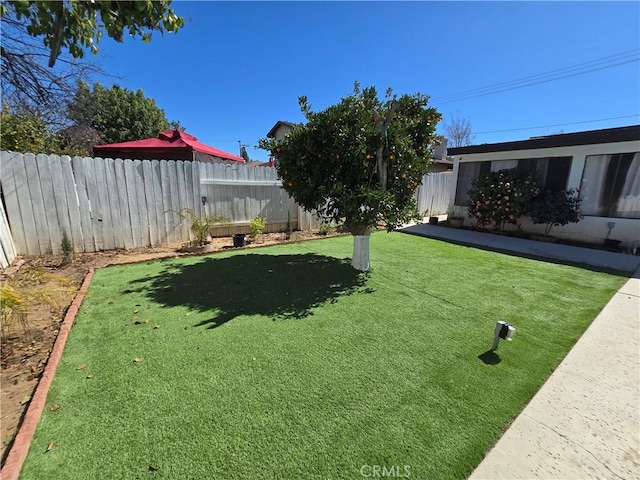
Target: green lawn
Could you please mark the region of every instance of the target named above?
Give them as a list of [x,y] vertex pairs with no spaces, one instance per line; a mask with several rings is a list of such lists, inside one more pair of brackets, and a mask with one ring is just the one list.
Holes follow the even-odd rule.
[[[405,473],[416,479],[462,479],[470,473],[490,447],[546,379],[604,305],[626,279],[618,276],[468,248],[408,235],[379,233],[371,238],[372,273],[360,276],[350,267],[351,237],[98,269],[67,344],[21,477],[26,479],[169,478],[309,479],[362,478],[376,465]],[[495,321],[510,320],[518,329],[513,342],[502,342],[496,355],[485,354],[492,344]]]

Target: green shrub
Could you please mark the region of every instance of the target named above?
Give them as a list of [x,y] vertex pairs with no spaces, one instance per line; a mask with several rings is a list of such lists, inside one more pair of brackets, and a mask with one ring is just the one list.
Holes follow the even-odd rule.
[[198,217],[193,210],[186,208],[177,212],[182,218],[191,222],[191,230],[196,238],[194,242],[195,246],[201,246],[205,244],[210,231],[213,227],[230,223],[227,218],[220,216],[205,216],[203,219]]
[[565,225],[569,223],[576,223],[583,218],[579,210],[581,199],[579,198],[575,189],[557,191],[556,193],[547,192],[532,199],[529,208],[529,214],[534,224],[546,224],[544,236],[546,237],[553,226],[561,225]]
[[327,223],[321,223],[321,224],[318,231],[319,235],[325,236],[335,231],[335,227]]
[[251,239],[255,239],[258,235],[262,234],[266,226],[266,218],[258,216],[253,219],[249,222],[250,236]]

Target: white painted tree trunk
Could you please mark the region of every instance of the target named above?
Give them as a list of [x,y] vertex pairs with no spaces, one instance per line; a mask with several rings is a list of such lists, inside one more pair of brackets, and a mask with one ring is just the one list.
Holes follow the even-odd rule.
[[352,263],[353,268],[360,271],[367,271],[370,269],[369,254],[369,243],[370,235],[353,235],[354,243]]

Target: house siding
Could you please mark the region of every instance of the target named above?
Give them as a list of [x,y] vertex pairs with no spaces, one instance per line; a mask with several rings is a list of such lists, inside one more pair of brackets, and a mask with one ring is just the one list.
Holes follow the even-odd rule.
[[[457,180],[461,163],[472,162],[484,162],[504,160],[514,160],[549,157],[572,157],[571,167],[569,173],[566,188],[579,190],[587,156],[623,153],[640,151],[640,140],[607,143],[505,151],[460,154],[455,156],[454,160],[453,175]],[[554,227],[552,231],[553,236],[590,243],[601,243],[609,231],[607,226],[608,222],[614,222],[615,226],[611,232],[610,238],[622,241],[621,248],[630,248],[634,241],[640,241],[640,219],[612,217],[585,216],[583,220],[577,223]],[[542,233],[545,225],[534,225],[526,218],[522,223],[522,227],[525,231],[533,233]],[[457,182],[453,182],[451,199],[456,199]],[[470,218],[465,218],[465,225],[471,225]],[[460,206],[456,206],[457,211],[464,208]]]

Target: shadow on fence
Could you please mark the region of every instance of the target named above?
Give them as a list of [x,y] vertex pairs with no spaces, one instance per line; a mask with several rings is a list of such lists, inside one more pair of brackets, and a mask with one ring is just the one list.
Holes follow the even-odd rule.
[[141,292],[154,302],[171,307],[182,306],[201,312],[212,312],[213,316],[197,325],[215,328],[241,315],[260,315],[278,319],[302,319],[313,314],[312,309],[328,302],[335,303],[339,297],[360,291],[366,293],[371,292],[365,286],[368,277],[352,268],[349,261],[310,253],[298,255],[275,255],[257,254],[235,255],[227,258],[209,257],[198,263],[186,265],[168,265],[164,271],[157,276],[134,281],[124,293]]

